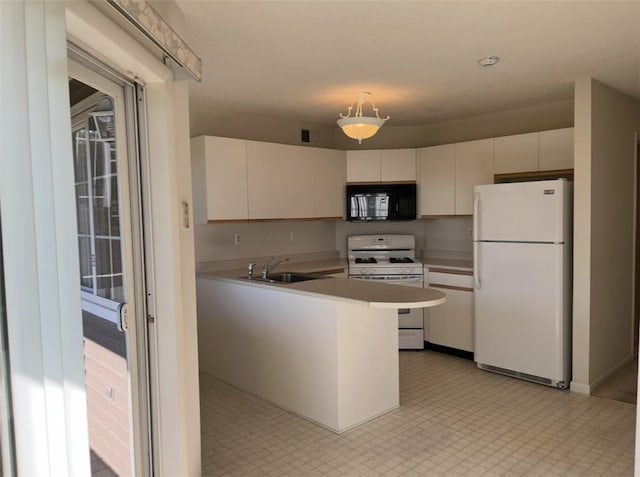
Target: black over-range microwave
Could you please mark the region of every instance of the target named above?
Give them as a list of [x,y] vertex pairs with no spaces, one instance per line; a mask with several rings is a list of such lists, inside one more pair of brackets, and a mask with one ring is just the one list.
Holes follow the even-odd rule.
[[347,212],[346,216],[348,221],[365,221],[386,220],[390,221],[411,220],[416,220],[416,184],[386,184],[355,184],[346,186],[346,202]]

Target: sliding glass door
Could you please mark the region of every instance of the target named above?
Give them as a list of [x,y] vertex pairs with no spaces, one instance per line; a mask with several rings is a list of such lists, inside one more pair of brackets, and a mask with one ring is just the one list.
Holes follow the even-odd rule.
[[147,345],[145,302],[144,257],[142,240],[136,115],[137,91],[135,85],[75,61],[70,61],[69,74],[72,120],[73,157],[74,164],[78,247],[80,266],[78,284],[82,292],[82,307],[87,405],[92,471],[93,475],[148,475],[151,469]]

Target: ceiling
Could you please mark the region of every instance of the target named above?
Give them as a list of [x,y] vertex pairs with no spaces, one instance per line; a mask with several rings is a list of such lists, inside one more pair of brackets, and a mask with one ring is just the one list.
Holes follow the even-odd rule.
[[[640,100],[640,2],[544,1],[529,2],[377,1],[208,1],[176,0],[185,15],[186,40],[203,61],[203,82],[190,84],[190,106],[193,118],[206,118],[207,112],[217,110],[324,126],[333,125],[358,92],[370,91],[381,115],[391,117],[387,124],[396,126],[423,125],[573,98],[573,80],[587,75]],[[489,68],[478,66],[478,59],[491,55],[500,56],[499,64]]]

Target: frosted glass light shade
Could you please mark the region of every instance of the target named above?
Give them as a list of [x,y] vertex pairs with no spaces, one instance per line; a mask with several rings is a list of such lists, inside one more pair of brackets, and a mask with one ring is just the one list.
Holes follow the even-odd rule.
[[345,135],[360,142],[364,139],[367,139],[375,135],[382,125],[384,124],[385,120],[373,117],[362,116],[358,117],[350,117],[337,120],[338,127],[341,127]]

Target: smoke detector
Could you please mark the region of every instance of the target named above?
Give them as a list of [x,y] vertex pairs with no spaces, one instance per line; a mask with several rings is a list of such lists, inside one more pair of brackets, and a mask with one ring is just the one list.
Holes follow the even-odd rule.
[[497,64],[500,59],[498,56],[491,56],[483,58],[482,58],[478,60],[478,64],[483,67],[489,67],[494,65]]

